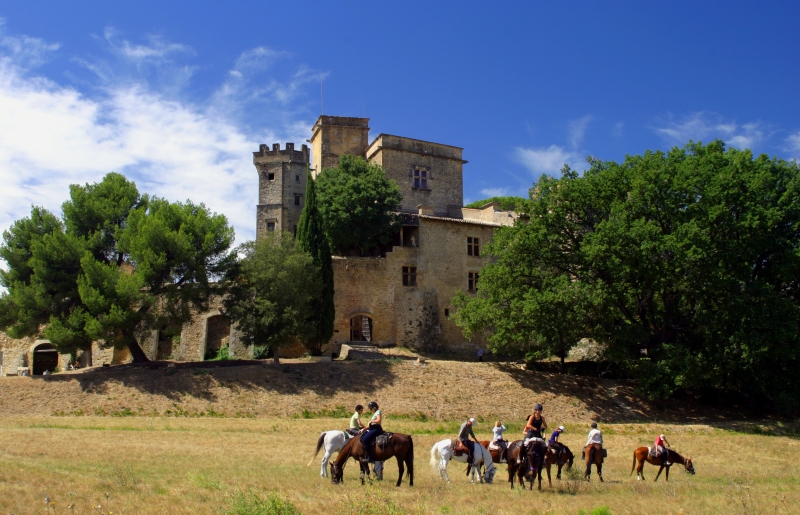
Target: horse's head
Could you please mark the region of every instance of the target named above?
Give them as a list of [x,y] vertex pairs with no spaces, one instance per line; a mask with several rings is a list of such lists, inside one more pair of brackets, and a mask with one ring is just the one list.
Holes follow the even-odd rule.
[[685,461],[685,470],[689,473],[693,475],[696,473],[695,469],[693,465],[692,460],[691,458],[687,458]]
[[484,476],[484,481],[488,484],[493,484],[493,479],[497,471],[497,467],[494,466],[493,462],[489,461],[486,465]]
[[574,456],[571,451],[570,452],[567,448],[566,455],[567,453],[567,458],[566,469],[569,470],[572,468],[574,460]]
[[338,484],[342,482],[343,478],[343,468],[341,465],[337,465],[335,462],[331,462],[331,476],[332,484]]

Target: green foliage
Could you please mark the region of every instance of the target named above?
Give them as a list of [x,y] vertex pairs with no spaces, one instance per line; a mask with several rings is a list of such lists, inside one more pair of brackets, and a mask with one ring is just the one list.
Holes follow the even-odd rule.
[[465,206],[465,207],[478,209],[492,202],[498,202],[500,210],[505,211],[512,211],[521,212],[525,211],[527,200],[522,197],[510,196],[501,196],[499,197],[492,197],[482,200],[475,201]]
[[311,256],[314,266],[318,268],[322,287],[319,297],[312,299],[311,314],[306,323],[311,330],[309,338],[302,342],[310,350],[312,355],[320,355],[322,345],[328,342],[333,335],[333,328],[335,316],[334,295],[334,279],[330,246],[325,235],[322,219],[318,208],[315,181],[308,170],[305,197],[306,201],[299,222],[296,239],[301,248]]
[[473,298],[462,294],[453,300],[458,309],[455,320],[468,333],[489,332],[492,350],[523,349],[538,358],[566,350],[581,337],[591,338],[606,348],[605,358],[625,366],[638,378],[640,387],[653,398],[666,398],[678,390],[705,388],[740,392],[754,400],[765,399],[785,413],[797,412],[800,387],[795,371],[799,358],[800,202],[800,170],[797,164],[724,147],[722,141],[705,145],[691,143],[682,149],[627,157],[623,164],[590,160],[591,168],[581,177],[566,166],[562,179],[543,177],[531,188],[530,220],[497,231],[486,250],[495,260],[482,271],[479,291]]
[[36,335],[45,323],[43,334],[64,354],[88,348],[92,340],[101,340],[105,345],[130,349],[135,361],[147,361],[133,334],[139,326],[163,326],[188,320],[192,309],[204,309],[214,289],[212,282],[223,275],[234,264],[234,256],[227,251],[235,237],[224,216],[212,214],[202,204],[176,203],[140,195],[135,185],[120,174],[109,173],[100,183],[70,186],[70,200],[63,204],[64,222],[40,208],[34,207],[30,217],[17,221],[4,233],[0,256],[6,261],[8,270],[0,273],[0,281],[9,291],[0,298],[0,329],[7,329],[12,336]]
[[217,351],[213,357],[207,359],[207,361],[226,361],[231,360],[236,358],[230,356],[229,351],[229,346],[221,346]]
[[274,492],[270,493],[266,498],[251,490],[244,492],[239,492],[235,494],[232,500],[230,508],[226,512],[227,515],[300,515],[301,512],[289,501],[284,499]]
[[584,510],[579,510],[578,515],[612,515],[612,513],[607,506],[603,506],[590,510],[588,513]]
[[239,252],[242,257],[228,297],[224,301],[225,310],[237,324],[242,334],[242,341],[247,345],[267,346],[274,349],[292,344],[296,338],[306,342],[315,329],[304,322],[311,317],[312,299],[319,298],[322,286],[318,271],[309,255],[302,250],[289,233],[271,234],[255,242],[248,242],[239,247]]
[[338,168],[325,169],[316,179],[319,209],[332,250],[338,255],[348,255],[351,249],[357,249],[362,255],[379,246],[389,244],[400,229],[400,218],[395,212],[398,208],[402,199],[397,186],[394,182],[387,179],[381,167],[368,163],[360,156],[344,155],[339,158]]

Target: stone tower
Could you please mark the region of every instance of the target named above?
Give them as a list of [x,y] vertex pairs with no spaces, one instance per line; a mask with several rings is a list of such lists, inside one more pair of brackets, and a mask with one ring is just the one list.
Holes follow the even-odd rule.
[[352,154],[364,157],[368,145],[369,119],[363,118],[328,116],[321,115],[312,129],[312,137],[309,141],[312,146],[313,153],[312,173],[314,177],[324,169],[334,167],[338,164],[338,157],[344,154]]
[[256,238],[262,237],[268,232],[274,231],[295,233],[304,204],[304,196],[306,188],[306,171],[309,164],[309,147],[303,144],[301,150],[294,150],[294,143],[286,143],[285,150],[280,150],[280,144],[274,144],[271,151],[267,145],[260,145],[259,151],[253,153],[253,162],[259,175],[259,199],[257,209],[257,223]]

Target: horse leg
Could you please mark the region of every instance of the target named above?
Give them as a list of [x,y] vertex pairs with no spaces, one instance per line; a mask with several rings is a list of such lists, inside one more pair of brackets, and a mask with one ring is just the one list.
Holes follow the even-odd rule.
[[665,476],[665,481],[668,481],[670,468],[672,467],[668,466],[666,467]]
[[598,477],[600,482],[604,482],[602,475],[602,462],[596,464]]
[[551,464],[548,463],[546,466],[546,470],[547,474],[548,482],[549,487],[552,488],[551,473]]
[[665,466],[661,465],[657,474],[656,479],[655,477],[654,481],[657,481],[661,473]]
[[399,474],[398,480],[395,487],[399,487],[401,484],[403,475],[405,471],[404,467],[403,460],[401,460],[400,455],[396,456],[398,464]]
[[327,466],[330,458],[333,452],[326,449],[325,453],[322,459],[321,466],[321,477],[324,478],[328,477],[327,470]]

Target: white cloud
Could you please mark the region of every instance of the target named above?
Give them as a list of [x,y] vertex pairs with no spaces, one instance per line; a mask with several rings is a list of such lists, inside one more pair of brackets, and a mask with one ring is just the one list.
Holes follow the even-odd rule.
[[556,145],[551,145],[546,148],[515,148],[515,155],[516,161],[528,168],[536,178],[542,174],[557,175],[566,163],[574,170],[581,171],[589,167],[581,155],[574,151],[568,151],[561,147]]
[[[136,182],[140,191],[174,200],[202,202],[215,212],[225,214],[236,230],[238,243],[254,237],[257,178],[250,153],[257,150],[259,144],[286,141],[304,142],[311,124],[301,106],[285,104],[273,97],[252,99],[245,90],[221,95],[218,90],[209,100],[193,102],[183,99],[172,90],[167,93],[143,77],[134,75],[118,63],[91,63],[99,72],[100,88],[90,88],[92,97],[70,86],[32,75],[32,67],[59,47],[34,38],[22,37],[10,38],[0,33],[0,146],[0,232],[14,221],[29,214],[31,205],[41,205],[56,213],[67,196],[69,184],[99,181],[106,173],[117,170]],[[169,62],[169,56],[189,52],[186,47],[152,38],[149,46],[114,42],[113,51],[139,67],[153,63],[180,71],[183,65]],[[214,102],[222,97],[227,107],[256,102],[269,114],[270,125],[252,129]],[[285,99],[300,98],[301,81],[296,76],[312,73],[303,69],[282,82],[274,77],[275,88],[283,87],[291,92]],[[243,54],[232,71],[246,79],[252,68],[240,63],[252,61],[252,52]],[[106,38],[115,41],[112,30]]]
[[584,136],[589,124],[593,119],[592,115],[588,115],[570,122],[569,127],[570,140],[573,150],[579,148],[583,141]]
[[800,131],[792,134],[786,138],[786,143],[787,145],[786,150],[794,154],[793,155],[792,158],[800,161]]
[[669,144],[681,146],[685,144],[690,140],[707,142],[714,139],[723,139],[729,146],[741,149],[747,148],[751,149],[762,142],[765,138],[766,127],[760,122],[753,122],[741,124],[723,119],[720,115],[713,113],[697,112],[691,114],[679,121],[671,121],[662,123],[660,127],[656,127],[652,129]]
[[487,197],[492,197],[509,196],[511,189],[509,188],[485,188],[481,190],[481,194]]

